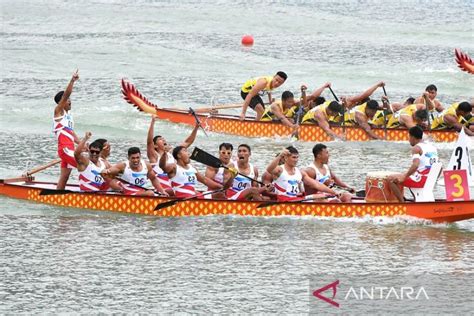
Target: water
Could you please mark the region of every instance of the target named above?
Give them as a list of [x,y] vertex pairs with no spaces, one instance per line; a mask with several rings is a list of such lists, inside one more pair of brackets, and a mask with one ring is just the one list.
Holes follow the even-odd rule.
[[[182,1],[15,1],[1,0],[0,161],[0,178],[12,177],[31,167],[43,164],[55,158],[56,149],[51,127],[54,94],[65,87],[74,69],[79,68],[81,78],[76,84],[72,99],[77,132],[81,137],[87,130],[112,142],[112,161],[123,160],[128,147],[137,145],[144,149],[149,116],[138,112],[120,98],[120,78],[129,78],[151,101],[164,106],[208,106],[213,98],[219,103],[240,102],[239,87],[248,78],[284,70],[290,77],[283,87],[297,92],[302,82],[312,89],[329,80],[338,95],[356,94],[380,80],[385,80],[390,98],[395,101],[419,95],[429,83],[437,84],[440,101],[447,104],[474,96],[474,77],[458,70],[454,61],[455,46],[474,56],[473,1],[402,1],[395,3],[376,1]],[[372,219],[334,220],[307,218],[257,218],[217,217],[164,219],[89,212],[47,206],[0,198],[0,269],[3,279],[0,283],[0,313],[195,312],[199,313],[262,312],[305,313],[309,311],[309,280],[318,273],[461,274],[474,272],[474,220],[451,225],[435,225],[411,219]],[[350,185],[361,189],[367,171],[387,170],[402,171],[410,165],[409,146],[406,142],[392,143],[377,142],[359,143],[332,142],[327,144],[331,153],[330,164],[334,171]],[[288,139],[251,139],[213,134],[206,138],[200,131],[196,145],[215,153],[220,142],[247,143],[252,146],[254,162],[261,170],[280,149],[289,144]],[[166,133],[169,143],[181,142],[191,130],[165,122],[157,122],[156,133]],[[296,144],[301,153],[301,166],[310,162],[312,143]],[[447,164],[454,144],[437,144],[443,162]],[[37,175],[40,180],[56,180],[59,171],[53,167]],[[255,37],[253,48],[241,48],[240,37],[248,32]],[[444,188],[438,187],[435,195],[442,196]],[[462,285],[467,291],[473,282]]]

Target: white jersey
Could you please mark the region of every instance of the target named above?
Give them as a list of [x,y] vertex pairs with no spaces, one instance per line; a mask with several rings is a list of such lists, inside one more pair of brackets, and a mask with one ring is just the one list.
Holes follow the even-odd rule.
[[187,165],[188,168],[186,169],[176,164],[176,173],[174,177],[170,178],[172,187],[175,193],[175,197],[187,197],[192,196],[196,194],[195,188],[197,183],[197,175],[196,177],[197,172],[195,168],[191,165]]
[[325,182],[331,178],[330,169],[329,171],[329,166],[326,164],[323,165],[325,171],[324,175],[314,164],[315,163],[311,163],[308,167],[313,169],[315,172],[316,177],[315,180],[319,182],[324,184]]
[[129,161],[127,159],[125,169],[121,178],[127,182],[128,182],[137,186],[145,188],[146,185],[148,180],[148,169],[146,164],[144,160],[142,158],[140,162],[141,164],[141,170],[139,171],[133,171],[130,167]]
[[92,191],[107,190],[108,186],[104,179],[101,175],[101,173],[106,167],[104,162],[99,159],[99,166],[95,165],[92,161],[89,160],[89,163],[85,170],[79,172],[79,184],[81,191]]
[[[236,192],[242,191],[252,186],[252,181],[249,179],[241,175],[237,174],[233,181],[231,189]],[[255,172],[254,167],[250,162],[249,164],[250,172],[247,176],[253,179],[255,178]],[[241,172],[240,170],[237,164],[237,168],[239,172]]]
[[295,172],[292,176],[287,172],[284,166],[282,166],[282,172],[278,178],[274,181],[274,185],[276,190],[277,195],[281,195],[286,197],[295,198],[301,192],[300,188],[302,183],[302,175],[299,169],[295,167]]
[[413,159],[417,159],[416,158],[420,159],[420,163],[417,169],[417,172],[421,174],[427,174],[431,168],[431,167],[434,163],[438,162],[439,159],[437,150],[433,145],[421,142],[417,144],[421,149],[423,154],[419,155],[417,154],[413,155]]
[[[159,161],[161,157],[162,156],[158,155],[158,162],[153,165],[153,170],[157,176],[159,182],[163,189],[166,189],[171,188],[171,183],[169,178],[167,174],[161,169],[159,165]],[[174,158],[171,153],[167,152],[166,151],[167,157],[167,164],[176,163],[175,159]]]

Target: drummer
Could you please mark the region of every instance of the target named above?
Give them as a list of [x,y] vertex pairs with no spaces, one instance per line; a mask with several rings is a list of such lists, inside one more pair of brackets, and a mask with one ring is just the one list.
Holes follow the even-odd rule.
[[437,149],[433,145],[422,142],[423,135],[423,131],[420,126],[415,126],[409,129],[409,141],[412,148],[412,163],[409,169],[404,173],[397,174],[387,177],[392,190],[400,202],[404,202],[404,197],[403,193],[396,184],[401,184],[406,187],[411,188],[423,188],[432,165],[439,161]]
[[[307,167],[304,170],[309,177],[317,181],[323,185],[329,188],[337,187],[342,189],[348,192],[342,193],[340,198],[341,202],[351,202],[352,197],[350,193],[354,193],[356,191],[337,177],[330,169],[328,165],[329,157],[329,153],[326,145],[319,143],[321,144],[316,144],[313,148],[314,161]],[[314,189],[310,187],[305,188],[306,194],[310,194],[315,193]]]

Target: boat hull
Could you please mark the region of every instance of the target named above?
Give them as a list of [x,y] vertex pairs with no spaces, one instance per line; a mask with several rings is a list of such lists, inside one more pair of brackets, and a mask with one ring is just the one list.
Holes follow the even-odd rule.
[[[50,189],[55,187],[54,183],[12,181],[0,180],[0,195],[51,205],[99,211],[110,211],[124,213],[157,216],[195,216],[218,215],[263,216],[303,216],[326,217],[353,217],[376,216],[401,216],[406,215],[438,222],[451,222],[474,218],[474,201],[401,203],[367,203],[363,202],[349,203],[282,203],[266,207],[257,208],[263,202],[248,202],[217,200],[192,200],[180,202],[172,206],[158,210],[154,210],[158,204],[170,200],[170,198],[129,196],[118,194],[92,193],[83,193],[79,192],[59,195],[40,195],[41,190],[45,188]],[[68,189],[77,190],[77,187],[68,187]]]
[[[265,122],[248,119],[241,121],[238,117],[230,115],[209,115],[198,114],[202,124],[207,130],[215,132],[250,137],[287,137],[292,134],[292,130],[278,122]],[[191,125],[195,125],[195,120],[193,116],[185,111],[161,108],[156,110],[156,114],[158,118],[176,123],[181,123]],[[322,142],[332,140],[319,126],[312,124],[301,124],[299,131],[299,140],[304,141]],[[373,130],[379,137],[386,137],[386,141],[405,141],[409,138],[407,129],[392,129],[374,128]],[[346,140],[351,141],[366,141],[371,140],[367,133],[362,128],[355,126],[347,126],[345,129]],[[436,131],[425,131],[431,136],[434,141],[441,142],[452,142],[457,140],[458,133],[452,130],[438,130]],[[331,129],[338,134],[342,134],[344,130],[341,126],[332,126]]]

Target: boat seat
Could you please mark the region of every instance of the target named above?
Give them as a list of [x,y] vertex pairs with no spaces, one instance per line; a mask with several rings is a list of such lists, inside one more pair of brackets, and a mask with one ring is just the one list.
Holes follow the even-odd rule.
[[429,173],[428,174],[426,182],[424,188],[408,188],[414,196],[415,202],[426,202],[435,201],[433,190],[442,169],[442,162],[437,162],[432,165]]

